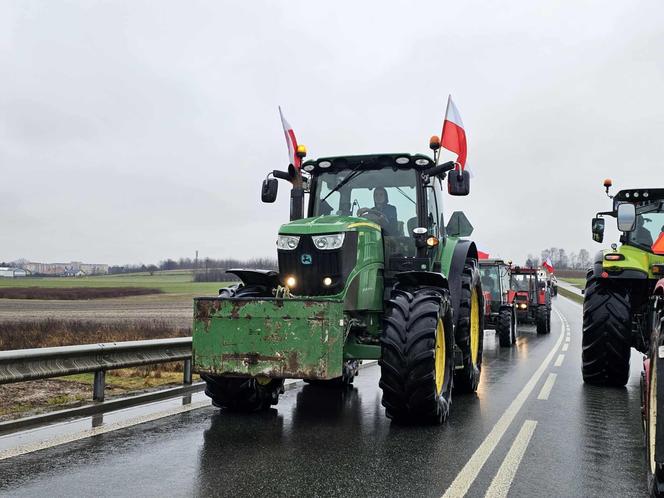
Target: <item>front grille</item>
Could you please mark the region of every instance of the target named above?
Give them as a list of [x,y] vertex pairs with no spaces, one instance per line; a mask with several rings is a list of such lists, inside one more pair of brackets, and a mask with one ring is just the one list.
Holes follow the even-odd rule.
[[[283,282],[290,276],[295,278],[296,284],[291,293],[297,295],[313,296],[320,295],[331,295],[339,293],[343,288],[350,272],[356,264],[357,252],[357,232],[346,232],[342,248],[335,250],[320,250],[315,247],[311,236],[302,234],[297,248],[291,251],[285,250],[278,250],[278,258],[280,275]],[[332,285],[324,287],[323,282],[324,277],[331,277]],[[310,264],[305,263],[310,260]]]

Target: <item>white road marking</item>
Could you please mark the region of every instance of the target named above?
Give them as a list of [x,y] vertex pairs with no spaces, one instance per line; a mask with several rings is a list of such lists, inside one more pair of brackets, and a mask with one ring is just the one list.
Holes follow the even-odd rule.
[[554,373],[550,373],[541,390],[538,396],[537,400],[548,400],[550,393],[558,375]]
[[564,360],[565,356],[564,354],[560,354],[556,360],[554,364],[555,367],[560,367],[562,364]]
[[567,343],[564,343],[561,350],[564,352],[566,352],[567,351],[569,346],[569,342],[565,342]]
[[[464,496],[476,478],[486,462],[507,430],[546,370],[556,352],[562,343],[564,335],[564,324],[561,324],[561,331],[558,339],[540,366],[502,415],[493,428],[473,454],[446,491],[442,498],[459,498]],[[563,318],[558,311],[554,310],[562,322]]]
[[508,494],[510,488],[522,459],[536,427],[538,421],[526,420],[516,437],[511,447],[486,493],[484,498],[505,498]]
[[210,401],[204,401],[142,416],[136,417],[104,426],[101,426],[34,443],[18,446],[0,451],[0,461],[21,455],[73,442],[90,437],[110,432],[182,413],[190,411],[210,405]]

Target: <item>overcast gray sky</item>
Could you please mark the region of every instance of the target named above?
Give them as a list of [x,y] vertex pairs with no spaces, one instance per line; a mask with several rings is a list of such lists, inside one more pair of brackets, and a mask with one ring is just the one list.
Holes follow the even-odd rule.
[[463,118],[469,142],[468,162],[475,174],[470,197],[447,200],[447,210],[463,209],[476,228],[473,236],[483,250],[519,261],[547,246],[599,249],[590,239],[590,217],[609,205],[600,184],[609,175],[617,186],[662,186],[664,147],[664,3],[660,1],[450,2],[329,2],[17,1],[0,0],[0,261],[22,257],[37,261],[148,262],[199,254],[212,257],[274,256],[277,228],[288,219],[288,194],[284,184],[276,205],[260,204],[259,185],[268,170],[285,167],[288,158],[276,107],[280,104],[311,156],[400,151],[427,152],[428,136],[440,132],[447,94],[451,92]]

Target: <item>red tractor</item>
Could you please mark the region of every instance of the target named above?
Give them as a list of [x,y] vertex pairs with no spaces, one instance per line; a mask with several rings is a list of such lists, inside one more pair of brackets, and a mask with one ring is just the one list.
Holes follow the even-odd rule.
[[485,318],[485,328],[494,329],[498,335],[500,347],[510,347],[516,343],[517,330],[516,325],[516,316],[513,302],[509,300],[510,292],[510,269],[511,263],[500,259],[479,259],[479,265],[484,295],[485,308],[484,312]]
[[[650,496],[660,497],[664,496],[664,381],[658,381],[658,377],[664,376],[664,278],[657,282],[651,300],[650,313],[647,319],[649,323],[650,339],[648,355],[644,357],[641,384],[642,416],[646,447],[646,459]],[[664,276],[664,265],[653,265],[653,272]],[[660,414],[662,415],[662,425],[659,424]]]
[[547,334],[550,332],[551,310],[551,298],[550,291],[545,281],[540,278],[538,269],[534,268],[517,267],[512,268],[510,275],[510,281],[509,302],[513,304],[516,311],[517,321],[520,323],[536,323],[537,334]]

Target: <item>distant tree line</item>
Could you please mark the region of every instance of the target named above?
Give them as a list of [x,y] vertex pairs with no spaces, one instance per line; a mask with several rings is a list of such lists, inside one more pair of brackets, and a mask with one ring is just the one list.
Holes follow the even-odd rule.
[[170,258],[160,262],[157,266],[153,264],[147,265],[143,264],[137,265],[132,264],[111,266],[109,268],[109,274],[117,274],[146,272],[152,274],[158,271],[189,270],[194,272],[194,281],[201,282],[216,282],[237,280],[236,276],[226,273],[226,270],[236,268],[266,269],[277,270],[278,266],[277,260],[266,258],[259,258],[246,260],[234,259],[220,259],[206,258],[198,260],[189,258],[180,258],[176,260]]
[[550,258],[555,269],[585,270],[593,264],[589,252],[585,249],[581,249],[577,252],[573,252],[567,253],[566,249],[560,248],[553,247],[542,250],[539,257],[529,254],[525,264],[529,267],[537,267]]

